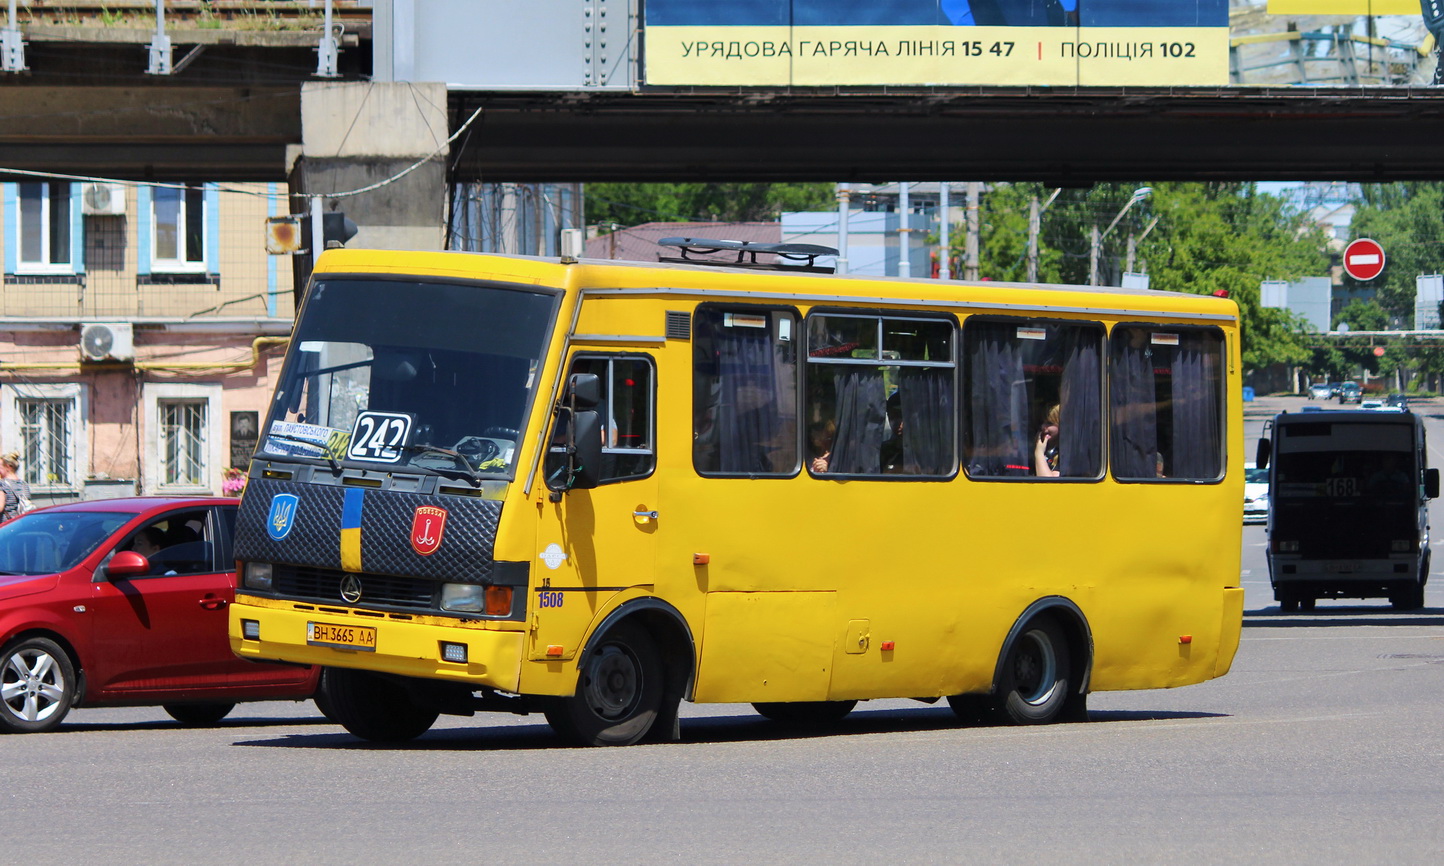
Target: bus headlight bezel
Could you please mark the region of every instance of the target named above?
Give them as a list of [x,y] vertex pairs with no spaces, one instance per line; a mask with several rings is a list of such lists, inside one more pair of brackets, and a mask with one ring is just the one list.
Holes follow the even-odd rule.
[[261,562],[246,562],[243,567],[243,577],[242,584],[244,588],[265,591],[271,591],[273,587],[273,567],[271,563]]
[[440,606],[442,610],[454,612],[475,613],[482,613],[485,609],[485,586],[480,584],[460,583],[446,583],[442,585]]

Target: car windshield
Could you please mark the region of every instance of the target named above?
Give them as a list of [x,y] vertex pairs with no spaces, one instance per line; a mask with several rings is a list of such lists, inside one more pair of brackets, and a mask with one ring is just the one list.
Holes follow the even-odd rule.
[[57,573],[74,567],[135,515],[125,513],[107,512],[45,510],[24,515],[0,526],[0,573],[11,575],[36,575]]
[[384,469],[406,468],[465,479],[509,477],[557,306],[557,295],[533,289],[490,285],[348,279],[318,280],[307,299],[257,454]]

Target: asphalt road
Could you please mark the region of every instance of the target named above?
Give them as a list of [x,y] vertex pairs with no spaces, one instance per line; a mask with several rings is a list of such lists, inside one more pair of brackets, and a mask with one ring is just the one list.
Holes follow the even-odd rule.
[[[800,737],[786,733],[741,706],[683,705],[683,744],[580,750],[561,745],[538,717],[443,718],[433,731],[404,748],[370,747],[330,725],[308,704],[249,704],[216,729],[180,730],[158,709],[80,710],[54,735],[0,737],[0,758],[7,770],[0,827],[15,860],[30,863],[421,863],[437,861],[560,863],[952,863],[1126,862],[1437,863],[1444,855],[1444,745],[1444,578],[1429,586],[1427,610],[1395,614],[1385,601],[1320,601],[1316,612],[1282,615],[1268,590],[1260,526],[1244,531],[1245,629],[1232,673],[1220,680],[1175,690],[1096,694],[1090,700],[1090,722],[1036,728],[960,727],[946,706],[894,700],[863,704],[832,734]],[[1272,404],[1263,399],[1249,406],[1249,447]]]

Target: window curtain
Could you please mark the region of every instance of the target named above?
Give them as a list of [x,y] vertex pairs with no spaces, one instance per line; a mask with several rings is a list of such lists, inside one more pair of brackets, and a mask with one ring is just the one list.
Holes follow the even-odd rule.
[[830,473],[853,474],[875,474],[880,472],[881,446],[888,433],[885,409],[886,392],[882,371],[878,368],[839,366],[834,381],[836,400],[836,433],[828,469]]
[[1221,441],[1219,391],[1220,361],[1217,342],[1203,334],[1184,334],[1173,368],[1171,396],[1173,411],[1173,467],[1166,468],[1167,476],[1177,478],[1214,479],[1220,475]]
[[1022,358],[1015,337],[1016,325],[978,324],[969,329],[973,338],[965,341],[969,398],[967,432],[969,447],[968,468],[969,474],[985,476],[1020,476],[1032,474],[1028,404]]
[[945,475],[951,471],[953,462],[953,394],[951,369],[899,368],[898,387],[903,418],[902,442],[904,473],[920,475]]
[[1064,329],[1064,364],[1061,385],[1060,414],[1059,471],[1061,476],[1094,478],[1100,474],[1102,417],[1101,400],[1101,340],[1097,331],[1072,327]]
[[[1156,478],[1157,439],[1156,402],[1153,360],[1147,332],[1138,330],[1115,331],[1114,363],[1111,380],[1111,398],[1113,418],[1112,457],[1114,475],[1123,478]],[[1141,345],[1129,345],[1132,340],[1141,340]]]
[[[792,467],[773,467],[768,455],[768,446],[779,435],[777,383],[780,379],[770,337],[771,329],[733,328],[714,327],[709,336],[717,376],[711,394],[697,394],[699,415],[709,409],[713,412],[712,429],[705,442],[699,436],[697,462],[700,469],[729,473],[746,474],[786,471]],[[705,444],[714,450],[714,458],[706,461],[701,451]],[[708,341],[699,341],[700,349]],[[699,416],[699,430],[703,427]]]

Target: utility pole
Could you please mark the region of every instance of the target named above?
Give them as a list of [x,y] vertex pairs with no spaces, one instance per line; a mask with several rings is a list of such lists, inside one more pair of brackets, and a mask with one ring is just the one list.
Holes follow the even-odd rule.
[[1091,227],[1090,238],[1089,281],[1089,285],[1094,286],[1099,285],[1099,261],[1101,249],[1101,235],[1096,224]]
[[979,243],[980,221],[979,217],[981,186],[977,181],[967,183],[966,228],[964,278],[971,281],[980,280],[979,251]]
[[1038,278],[1039,256],[1039,240],[1041,216],[1039,200],[1035,196],[1030,199],[1028,226],[1026,277],[1027,282],[1036,282]]
[[850,205],[850,183],[838,183],[836,193],[838,204],[838,235],[837,246],[838,252],[835,271],[838,275],[848,273],[848,225]]
[[898,276],[906,278],[911,276],[910,257],[910,215],[909,184],[900,182],[898,203],[899,215],[899,254]]
[[945,181],[939,184],[939,211],[940,217],[939,240],[939,266],[938,279],[943,280],[951,280],[950,260],[949,207],[949,184]]

